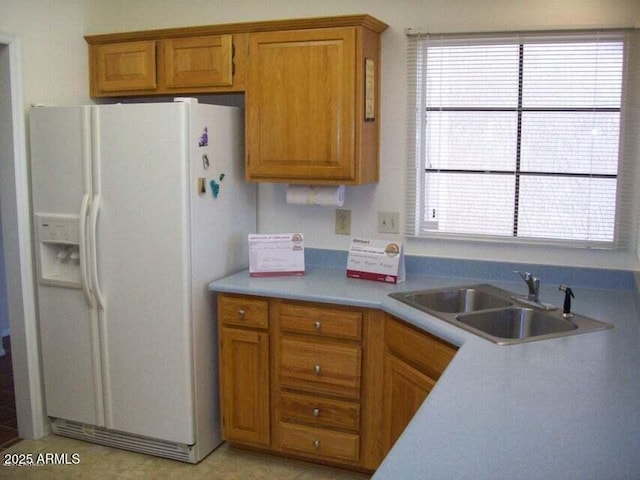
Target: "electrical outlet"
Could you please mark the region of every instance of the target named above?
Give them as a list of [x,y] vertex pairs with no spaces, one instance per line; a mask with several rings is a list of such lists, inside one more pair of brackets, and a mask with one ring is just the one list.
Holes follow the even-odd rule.
[[351,210],[345,209],[336,209],[335,214],[335,233],[342,235],[351,235]]
[[400,234],[399,216],[399,212],[378,212],[378,233]]

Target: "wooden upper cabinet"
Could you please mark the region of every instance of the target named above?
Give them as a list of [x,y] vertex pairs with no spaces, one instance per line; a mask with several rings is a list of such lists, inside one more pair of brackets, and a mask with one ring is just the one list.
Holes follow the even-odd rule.
[[246,180],[258,182],[280,182],[304,184],[355,185],[377,182],[379,177],[380,71],[380,35],[389,26],[367,14],[228,24],[85,36],[89,46],[91,97],[110,97],[156,95],[178,95],[245,92],[245,122]]
[[142,41],[121,41],[102,43],[107,36],[87,37],[90,44],[89,50],[91,81],[91,97],[193,94],[201,93],[242,92],[245,88],[246,34],[222,34],[216,35],[181,36],[174,38],[161,38]]
[[112,44],[96,45],[91,50],[91,68],[93,75],[91,85],[93,94],[94,86],[97,91],[105,93],[124,91],[134,91],[154,89],[157,87],[156,66],[156,46],[154,41],[140,41]]
[[233,85],[233,50],[232,35],[217,35],[200,37],[172,39],[163,41],[164,51],[165,77],[166,87],[173,89],[189,87],[227,86]]
[[249,73],[246,97],[247,121],[246,135],[247,157],[246,178],[251,181],[268,181],[298,183],[341,184],[360,184],[378,181],[379,34],[363,27],[328,28],[256,33],[249,36]]

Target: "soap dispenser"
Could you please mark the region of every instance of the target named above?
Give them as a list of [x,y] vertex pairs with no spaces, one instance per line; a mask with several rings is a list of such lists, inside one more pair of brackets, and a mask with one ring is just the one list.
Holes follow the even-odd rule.
[[571,312],[571,298],[575,298],[575,297],[571,288],[564,285],[560,285],[559,288],[560,291],[564,291],[565,293],[563,308],[563,318],[570,318],[574,315]]

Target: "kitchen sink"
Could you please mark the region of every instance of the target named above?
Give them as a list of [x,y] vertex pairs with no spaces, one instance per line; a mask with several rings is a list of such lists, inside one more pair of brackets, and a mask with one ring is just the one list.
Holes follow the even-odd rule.
[[472,313],[473,314],[457,315],[457,321],[463,324],[492,336],[507,339],[521,339],[544,335],[552,335],[577,329],[576,325],[570,321],[560,318],[548,313],[526,308],[511,307],[505,309]]
[[614,327],[611,324],[580,315],[574,314],[569,318],[565,318],[560,309],[550,309],[548,305],[540,304],[540,308],[531,307],[531,302],[524,300],[520,305],[518,296],[510,292],[488,284],[473,285],[426,290],[392,293],[388,296],[500,345],[506,345],[553,338],[575,334],[585,333]]
[[[514,304],[509,300],[493,294],[485,289],[481,289],[473,287],[466,287],[434,291],[410,293],[405,295],[403,301],[416,307],[423,310],[447,313],[457,313],[477,311],[509,306]],[[394,298],[402,297],[403,294],[390,294]]]

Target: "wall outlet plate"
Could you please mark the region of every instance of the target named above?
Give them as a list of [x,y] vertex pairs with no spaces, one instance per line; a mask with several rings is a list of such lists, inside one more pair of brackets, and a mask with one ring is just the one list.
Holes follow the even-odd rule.
[[336,209],[335,214],[335,233],[342,235],[351,235],[351,210],[345,209]]
[[377,229],[378,233],[400,234],[399,216],[399,212],[382,212],[378,211],[378,227]]

